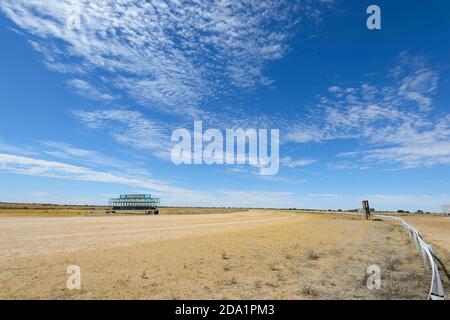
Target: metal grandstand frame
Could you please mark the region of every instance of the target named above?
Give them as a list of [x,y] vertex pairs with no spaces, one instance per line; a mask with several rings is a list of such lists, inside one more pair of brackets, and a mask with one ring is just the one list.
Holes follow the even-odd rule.
[[134,194],[130,195],[122,195],[118,198],[113,198],[108,201],[112,211],[147,211],[147,213],[153,213],[157,214],[158,213],[156,209],[160,202],[160,198],[154,198],[149,194]]

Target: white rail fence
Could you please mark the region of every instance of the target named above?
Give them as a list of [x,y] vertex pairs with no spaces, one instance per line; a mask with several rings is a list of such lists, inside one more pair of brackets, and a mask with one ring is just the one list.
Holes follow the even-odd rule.
[[402,225],[409,236],[415,242],[417,249],[421,252],[425,266],[431,268],[432,274],[431,286],[429,293],[429,300],[444,300],[444,291],[440,277],[439,272],[438,266],[432,252],[432,247],[423,240],[422,236],[418,230],[406,222],[402,219],[398,217],[389,216],[383,215],[375,215],[375,217],[381,218],[387,220],[398,222]]
[[[402,219],[398,217],[383,215],[372,215],[376,218],[381,218],[387,220],[400,223],[408,234],[410,238],[415,242],[417,249],[421,252],[424,263],[426,267],[431,269],[432,275],[431,284],[428,299],[431,300],[443,300],[445,295],[437,264],[433,254],[431,245],[427,244],[423,239],[421,233],[417,229],[406,222]],[[365,218],[364,214],[354,213],[350,213],[340,212],[337,214],[352,216],[361,218]]]

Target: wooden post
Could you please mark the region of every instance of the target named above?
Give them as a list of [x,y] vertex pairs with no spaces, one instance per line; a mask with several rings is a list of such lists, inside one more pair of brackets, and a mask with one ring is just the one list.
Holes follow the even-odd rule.
[[364,200],[363,202],[362,200],[362,204],[363,210],[367,220],[371,219],[370,218],[370,214],[371,216],[370,211],[369,202],[368,200]]

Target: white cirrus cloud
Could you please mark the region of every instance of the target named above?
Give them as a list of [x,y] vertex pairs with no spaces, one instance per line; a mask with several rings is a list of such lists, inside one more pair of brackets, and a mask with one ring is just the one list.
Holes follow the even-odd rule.
[[[55,71],[76,73],[77,77],[94,76],[98,70],[102,74],[93,82],[120,89],[140,103],[150,108],[196,117],[202,114],[198,104],[220,93],[250,88],[272,83],[263,72],[269,62],[282,58],[288,50],[287,42],[293,35],[300,21],[306,17],[317,19],[320,15],[321,9],[330,5],[332,1],[317,2],[310,0],[286,1],[197,1],[161,0],[149,1],[67,0],[52,1],[40,0],[5,0],[0,3],[0,9],[25,32],[34,48],[43,54],[47,65]],[[78,79],[74,86],[94,97],[108,100],[110,97],[86,84],[86,79]]]
[[100,152],[77,147],[70,144],[56,141],[41,141],[39,147],[40,153],[51,156],[55,158],[61,159],[66,161],[69,160],[73,163],[79,163],[91,167],[97,167],[114,169],[118,169],[123,172],[140,174],[143,176],[149,175],[148,171],[135,164],[137,163],[130,155],[127,160],[128,161],[121,160],[105,155]]
[[166,160],[170,159],[170,155],[172,144],[170,140],[170,134],[169,127],[165,124],[159,121],[153,120],[136,111],[132,111],[120,109],[110,109],[106,110],[82,111],[73,111],[73,115],[85,125],[93,129],[100,129],[106,131],[116,142],[135,149],[147,151],[155,156]]
[[119,184],[132,186],[154,191],[165,193],[180,192],[185,192],[186,190],[174,187],[168,184],[149,179],[145,179],[107,172],[100,171],[80,166],[77,166],[61,162],[14,155],[10,154],[0,154],[0,171],[18,174],[74,180],[100,182]]
[[[179,187],[153,179],[144,178],[140,175],[129,175],[122,173],[107,172],[57,161],[0,153],[0,172],[3,172],[41,177],[48,177],[52,178],[90,182],[96,182],[114,184],[126,186],[127,189],[131,188],[140,192],[149,192],[154,193],[161,197],[164,204],[168,205],[191,206],[222,206],[245,207],[282,207],[287,206],[295,201],[294,194],[287,192],[259,191],[231,190],[220,190],[211,192],[211,190],[199,190],[187,189]],[[46,202],[50,200],[55,201],[55,197],[49,194],[40,192],[31,194],[32,197],[39,197],[41,202]],[[89,203],[98,203],[98,199],[87,199],[82,202]],[[76,202],[74,198],[69,201],[61,201],[61,199],[57,199],[59,203]]]
[[116,97],[110,93],[104,92],[94,86],[88,82],[84,80],[80,79],[72,79],[68,81],[69,86],[76,90],[75,91],[75,92],[92,100],[105,101],[112,101],[116,99]]
[[437,88],[439,73],[429,65],[426,57],[413,55],[407,52],[403,52],[397,57],[396,66],[386,73],[390,75],[383,84],[373,84],[365,82],[357,86],[343,87],[332,86],[328,90],[330,94],[318,97],[318,102],[309,118],[290,128],[286,136],[287,142],[300,143],[321,143],[329,141],[346,140],[358,141],[362,149],[338,154],[339,158],[350,156],[353,160],[330,164],[334,168],[366,168],[371,165],[392,164],[405,168],[412,168],[424,166],[445,165],[450,163],[449,143],[450,137],[450,115],[446,113],[435,114],[431,113],[434,94]]
[[317,162],[317,160],[311,159],[294,159],[288,156],[281,159],[280,160],[281,164],[287,167],[291,168],[302,167],[307,166],[313,164]]

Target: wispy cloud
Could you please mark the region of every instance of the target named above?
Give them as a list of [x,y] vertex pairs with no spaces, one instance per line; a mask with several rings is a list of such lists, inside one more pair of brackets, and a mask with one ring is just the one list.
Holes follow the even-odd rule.
[[317,160],[311,159],[293,159],[290,157],[285,157],[281,159],[280,160],[281,164],[289,168],[303,167],[306,166],[313,164],[317,162]]
[[138,168],[134,162],[129,160],[127,162],[113,158],[110,156],[106,156],[98,151],[88,150],[73,146],[69,144],[55,141],[42,141],[39,147],[40,153],[51,156],[58,159],[69,160],[73,163],[81,163],[90,167],[98,167],[114,169],[119,169],[131,173],[139,173],[143,175],[148,175],[147,171],[141,168]]
[[24,155],[36,155],[37,153],[34,149],[28,146],[14,146],[4,142],[0,138],[0,152],[4,152],[17,154]]
[[0,154],[0,171],[20,174],[73,180],[101,182],[119,184],[132,186],[158,192],[184,192],[185,190],[178,188],[150,179],[144,179],[100,171],[84,167],[72,165],[66,163],[33,158],[13,155],[9,154]]
[[[433,117],[431,113],[433,97],[439,78],[439,72],[428,66],[426,57],[412,55],[403,51],[396,60],[397,65],[388,72],[389,76],[382,84],[374,84],[366,82],[357,86],[349,87],[330,86],[328,95],[318,96],[318,102],[308,120],[290,129],[287,135],[287,140],[296,143],[312,143],[352,139],[361,143],[361,148],[347,155],[352,157],[351,168],[384,163],[397,164],[404,168],[427,166],[450,163],[450,156],[448,142],[450,138],[450,115]],[[338,162],[335,167],[341,166]]]
[[[257,191],[233,190],[217,190],[219,191],[186,189],[152,179],[144,178],[140,175],[136,176],[107,172],[70,164],[58,161],[52,161],[36,158],[13,155],[13,154],[0,154],[0,172],[4,172],[42,177],[48,177],[60,179],[107,183],[121,185],[130,187],[141,192],[150,192],[163,197],[164,204],[169,205],[194,206],[225,206],[244,207],[255,206],[256,203],[258,207],[285,207],[295,202],[294,194],[287,192]],[[48,202],[56,198],[43,192],[36,192],[30,195],[42,202]],[[98,199],[88,199],[82,201],[92,203],[98,203]],[[74,202],[73,198],[70,202]]]
[[110,134],[114,140],[121,144],[140,150],[144,150],[153,155],[162,159],[170,159],[170,152],[171,148],[170,133],[168,126],[160,121],[152,120],[145,116],[141,113],[136,111],[130,111],[119,109],[112,109],[110,110],[80,111],[74,111],[73,115],[85,125],[93,129],[99,129],[104,130]]
[[86,1],[67,0],[59,1],[4,0],[0,5],[1,10],[23,30],[27,33],[34,48],[43,54],[49,67],[57,71],[77,74],[78,78],[71,83],[74,87],[91,97],[108,101],[113,97],[95,88],[82,77],[100,71],[102,75],[97,77],[95,83],[120,89],[145,107],[197,117],[204,112],[198,105],[220,93],[225,93],[238,89],[249,89],[272,83],[263,71],[268,63],[284,56],[288,50],[287,43],[294,33],[300,21],[306,17],[317,19],[320,15],[321,9],[330,5],[331,1],[314,2],[310,0],[298,1],[197,1],[155,1],[147,2],[137,1],[113,2],[104,0]]
[[105,101],[111,101],[116,99],[116,97],[106,92],[101,91],[88,82],[80,79],[72,79],[68,81],[69,86],[70,86],[74,89],[76,93],[85,97],[92,100]]
[[398,94],[406,99],[413,101],[417,103],[421,111],[429,111],[432,104],[432,99],[429,95],[435,92],[439,78],[437,72],[428,66],[425,59],[420,56],[412,56],[407,52],[402,52],[398,58],[399,64],[391,70],[391,74],[393,75],[399,85]]
[[[179,126],[152,119],[140,112],[120,109],[111,109],[106,110],[84,111],[80,110],[72,112],[74,116],[86,126],[107,133],[118,143],[137,150],[141,153],[144,151],[146,156],[152,156],[167,161],[171,161],[171,151],[175,143],[171,141],[171,132]],[[259,158],[247,153],[246,155],[250,168],[245,171],[243,167],[236,168],[233,172],[246,171],[260,175],[263,165]],[[289,158],[285,158],[285,165],[292,168],[312,164],[315,160],[303,159],[293,160]],[[200,156],[202,161],[209,160],[214,163],[214,159],[208,159],[208,155],[202,153],[198,154],[194,153],[193,157]],[[234,154],[229,155],[224,149],[224,158],[229,157],[234,157]],[[192,128],[193,123],[186,127]],[[203,132],[208,128],[203,127]],[[189,151],[188,157],[192,156]]]

